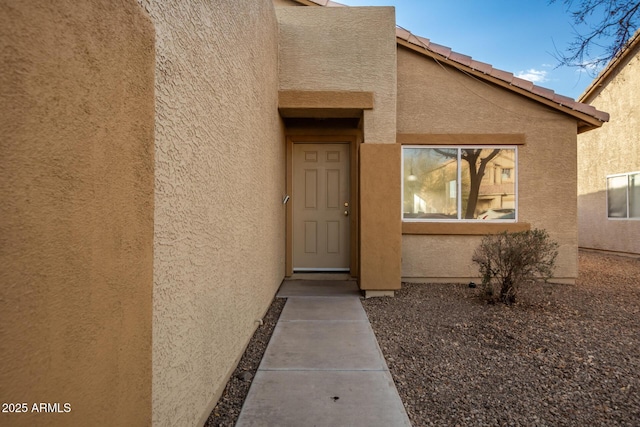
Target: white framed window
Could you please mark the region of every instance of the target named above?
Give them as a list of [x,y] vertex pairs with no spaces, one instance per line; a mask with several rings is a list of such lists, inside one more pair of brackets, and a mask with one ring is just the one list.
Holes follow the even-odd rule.
[[517,218],[517,146],[402,146],[402,168],[403,172],[402,189],[403,196],[402,211],[403,221],[469,221],[486,220],[508,222],[515,222]]
[[622,174],[610,175],[606,177],[607,183],[607,217],[610,219],[640,219],[640,172],[631,172]]

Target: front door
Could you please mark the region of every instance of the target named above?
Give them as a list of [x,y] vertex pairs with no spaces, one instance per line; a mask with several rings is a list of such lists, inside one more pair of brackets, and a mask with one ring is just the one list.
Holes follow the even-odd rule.
[[293,271],[349,271],[350,250],[349,245],[349,215],[350,211],[349,186],[349,143],[314,144],[298,143],[293,145],[293,192],[292,196],[293,208]]

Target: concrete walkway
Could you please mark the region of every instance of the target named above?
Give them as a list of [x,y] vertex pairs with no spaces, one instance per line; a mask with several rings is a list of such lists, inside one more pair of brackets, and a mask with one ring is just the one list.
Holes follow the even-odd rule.
[[297,427],[312,426],[407,426],[411,425],[359,298],[360,294],[354,282],[344,282],[290,280],[283,283],[277,296],[288,298],[247,396],[236,426],[293,426]]

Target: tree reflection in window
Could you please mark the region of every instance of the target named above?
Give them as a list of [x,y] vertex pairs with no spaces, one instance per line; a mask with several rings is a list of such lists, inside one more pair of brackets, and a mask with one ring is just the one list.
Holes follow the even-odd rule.
[[403,150],[404,174],[403,215],[405,219],[417,218],[431,220],[490,219],[515,220],[515,173],[510,172],[516,170],[515,148],[491,147],[462,147],[458,148],[442,147],[405,147]]

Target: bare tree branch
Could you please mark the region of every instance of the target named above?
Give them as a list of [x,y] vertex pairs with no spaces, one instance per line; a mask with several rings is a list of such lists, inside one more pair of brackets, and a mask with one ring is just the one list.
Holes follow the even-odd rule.
[[[562,1],[572,16],[575,26],[576,39],[568,47],[564,53],[557,50],[554,56],[561,66],[569,66],[582,68],[593,74],[597,74],[598,70],[611,61],[617,54],[623,50],[629,40],[638,28],[640,19],[640,0],[550,0],[550,4]],[[598,18],[589,28],[586,32],[582,33],[576,28],[591,21],[593,17]],[[595,47],[605,50],[602,55],[593,57],[592,52]]]

